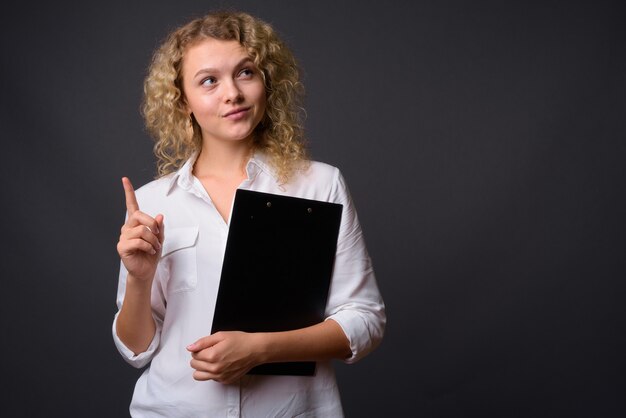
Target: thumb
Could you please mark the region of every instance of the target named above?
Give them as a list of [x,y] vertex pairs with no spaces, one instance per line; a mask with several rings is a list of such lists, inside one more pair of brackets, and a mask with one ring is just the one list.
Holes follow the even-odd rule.
[[187,346],[186,349],[191,352],[197,352],[213,346],[222,340],[221,339],[218,334],[214,334],[199,339],[195,342]]
[[162,243],[164,242],[164,217],[162,214],[158,214],[155,218],[156,223],[157,222],[159,230],[158,239],[159,237],[159,242]]

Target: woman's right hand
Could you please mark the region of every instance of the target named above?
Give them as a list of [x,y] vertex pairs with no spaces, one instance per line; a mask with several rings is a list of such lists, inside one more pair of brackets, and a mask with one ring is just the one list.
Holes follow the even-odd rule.
[[131,276],[140,281],[151,281],[154,276],[161,251],[164,235],[163,215],[158,215],[154,218],[140,211],[132,184],[128,178],[124,177],[122,181],[125,192],[126,204],[128,216],[126,222],[122,227],[117,249],[122,262]]

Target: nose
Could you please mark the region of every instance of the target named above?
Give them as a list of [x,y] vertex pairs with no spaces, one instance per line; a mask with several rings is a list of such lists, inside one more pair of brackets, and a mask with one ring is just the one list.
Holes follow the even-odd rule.
[[224,92],[223,96],[226,103],[237,103],[241,101],[243,97],[241,90],[237,84],[235,80],[231,80],[223,84],[224,88]]

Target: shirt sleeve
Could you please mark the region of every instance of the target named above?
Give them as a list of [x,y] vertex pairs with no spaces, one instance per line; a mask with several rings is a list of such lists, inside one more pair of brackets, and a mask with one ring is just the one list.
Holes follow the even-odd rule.
[[142,368],[151,361],[159,346],[161,333],[165,311],[165,305],[163,295],[160,290],[158,277],[160,272],[158,267],[157,272],[153,281],[151,298],[152,314],[155,321],[156,329],[154,337],[146,351],[138,354],[137,355],[122,342],[117,333],[116,326],[119,314],[124,298],[126,286],[127,271],[121,262],[117,298],[117,303],[118,311],[115,315],[112,330],[113,338],[115,345],[122,356],[131,366],[138,368]]
[[331,200],[343,205],[343,209],[332,280],[327,307],[327,319],[332,319],[338,323],[348,338],[353,356],[345,359],[345,363],[353,363],[364,357],[378,345],[382,339],[386,323],[385,306],[378,288],[371,260],[368,254],[356,211],[345,182],[340,172],[336,170],[333,189],[331,193]]

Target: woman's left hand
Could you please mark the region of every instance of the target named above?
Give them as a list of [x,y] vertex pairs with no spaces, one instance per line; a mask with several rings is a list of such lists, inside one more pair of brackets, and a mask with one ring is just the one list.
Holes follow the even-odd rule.
[[221,331],[198,340],[186,348],[192,353],[191,367],[196,370],[193,373],[193,378],[200,381],[213,380],[226,384],[235,382],[255,366],[261,363],[259,356],[260,347],[258,334],[235,331]]

